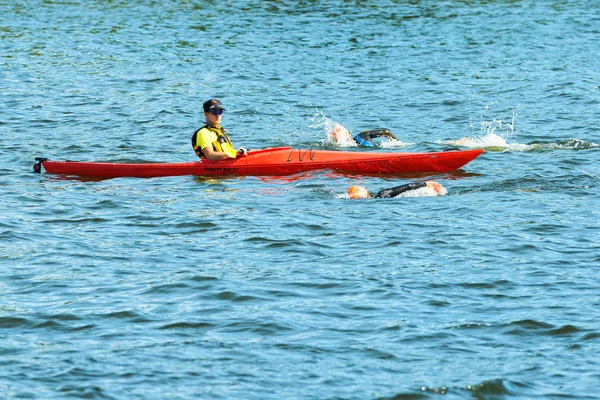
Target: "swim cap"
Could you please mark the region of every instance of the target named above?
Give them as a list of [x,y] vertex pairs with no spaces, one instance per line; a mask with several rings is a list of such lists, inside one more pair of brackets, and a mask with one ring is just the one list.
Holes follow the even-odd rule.
[[355,185],[356,186],[351,186],[348,190],[348,196],[352,199],[367,198],[371,197],[370,196],[367,190],[361,186]]
[[347,129],[341,125],[336,123],[332,131],[331,130],[331,134],[336,141],[340,142],[344,142],[350,140],[351,140],[351,136]]
[[427,181],[426,184],[428,188],[433,189],[433,190],[437,195],[441,195],[442,196],[447,195],[448,192],[447,191],[442,185],[436,182],[432,181]]

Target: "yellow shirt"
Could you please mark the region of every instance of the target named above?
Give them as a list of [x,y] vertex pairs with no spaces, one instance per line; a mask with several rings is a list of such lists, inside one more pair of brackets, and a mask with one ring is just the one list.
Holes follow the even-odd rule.
[[217,126],[216,128],[205,126],[197,132],[196,139],[196,146],[202,150],[209,146],[213,146],[214,150],[220,152],[224,152],[229,158],[236,158],[237,152],[233,147],[233,145],[221,126]]

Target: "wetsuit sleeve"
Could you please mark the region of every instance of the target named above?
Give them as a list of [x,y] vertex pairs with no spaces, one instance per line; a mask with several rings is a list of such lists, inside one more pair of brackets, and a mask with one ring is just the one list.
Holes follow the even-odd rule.
[[371,138],[368,133],[368,131],[365,131],[360,133],[353,138],[356,143],[363,146],[373,146],[372,141],[371,143]]
[[379,191],[374,197],[377,198],[390,198],[395,197],[405,192],[425,187],[428,185],[424,182],[422,183],[411,183]]
[[386,137],[395,140],[399,140],[387,129],[373,129],[375,130],[370,130],[364,131],[356,135],[366,141],[370,142],[373,139],[380,137]]

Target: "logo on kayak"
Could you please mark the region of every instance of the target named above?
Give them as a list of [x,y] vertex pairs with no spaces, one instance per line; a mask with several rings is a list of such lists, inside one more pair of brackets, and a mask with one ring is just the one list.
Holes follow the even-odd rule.
[[206,172],[213,172],[230,173],[234,173],[238,171],[238,168],[211,168],[208,167],[204,168],[205,173]]

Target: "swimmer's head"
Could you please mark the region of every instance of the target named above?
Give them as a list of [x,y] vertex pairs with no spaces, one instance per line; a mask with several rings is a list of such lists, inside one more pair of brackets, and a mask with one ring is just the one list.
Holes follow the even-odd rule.
[[436,182],[432,181],[427,181],[429,182],[426,182],[428,188],[433,190],[436,194],[442,196],[447,195],[447,190],[440,184]]
[[348,189],[348,194],[349,198],[354,199],[369,198],[370,196],[368,192],[364,187],[356,185],[352,186]]
[[348,130],[337,122],[331,132],[331,134],[335,141],[340,142],[344,142],[352,139],[352,138]]

